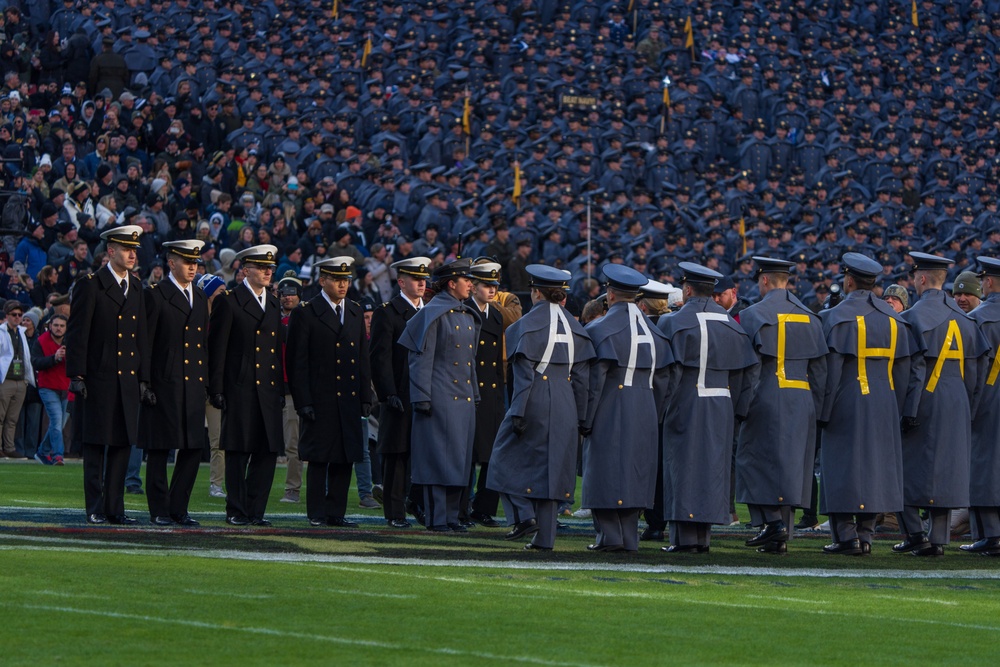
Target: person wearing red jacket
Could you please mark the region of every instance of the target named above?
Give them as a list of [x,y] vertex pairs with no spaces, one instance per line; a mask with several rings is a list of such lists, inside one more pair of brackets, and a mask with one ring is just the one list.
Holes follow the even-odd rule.
[[36,459],[47,465],[63,465],[64,448],[63,429],[68,416],[68,393],[70,378],[66,376],[65,365],[65,354],[66,350],[63,340],[66,331],[67,317],[56,313],[50,318],[48,330],[40,335],[33,344],[31,352],[32,364],[37,373],[36,380],[40,398],[48,416],[49,424],[47,433],[36,453]]

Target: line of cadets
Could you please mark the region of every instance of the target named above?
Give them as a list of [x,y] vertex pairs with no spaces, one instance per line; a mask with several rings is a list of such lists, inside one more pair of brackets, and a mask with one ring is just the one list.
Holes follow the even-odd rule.
[[[265,244],[238,253],[247,277],[232,290],[208,297],[193,286],[201,241],[166,242],[169,278],[146,291],[130,274],[141,228],[121,227],[105,232],[110,264],[76,286],[67,333],[67,373],[83,407],[85,494],[89,523],[131,524],[121,497],[130,444],[147,449],[147,496],[153,524],[196,526],[187,509],[205,439],[205,400],[222,411],[221,449],[226,452],[227,523],[270,526],[264,514],[282,441],[285,373],[301,426],[299,457],[307,463],[307,513],[312,526],[355,527],[345,516],[352,465],[361,459],[368,440],[362,421],[379,402],[385,521],[392,528],[408,528],[407,513],[433,531],[464,531],[475,522],[492,527],[502,501],[511,540],[532,536],[525,549],[550,550],[554,545],[558,505],[572,500],[582,450],[582,506],[593,511],[597,551],[636,551],[641,512],[670,524],[668,553],[708,553],[712,525],[729,523],[730,456],[736,442],[736,500],[747,504],[758,532],[745,543],[765,553],[785,554],[795,507],[809,507],[815,447],[821,445],[821,511],[830,516],[833,543],[822,549],[828,554],[870,554],[876,514],[896,512],[905,537],[892,551],[922,556],[941,555],[949,541],[948,510],[970,506],[974,543],[960,547],[971,553],[1000,556],[1000,511],[997,390],[1000,325],[1000,260],[979,257],[986,299],[967,316],[942,289],[950,259],[912,252],[918,303],[900,315],[870,291],[882,267],[860,253],[843,256],[845,301],[817,317],[786,289],[793,263],[756,256],[761,301],[743,310],[738,322],[711,298],[720,274],[697,264],[682,262],[684,304],[678,311],[651,318],[637,304],[642,299],[667,299],[669,288],[619,264],[606,267],[608,312],[583,328],[563,307],[569,274],[543,265],[530,266],[532,307],[523,318],[516,299],[497,293],[499,266],[488,259],[458,260],[429,273],[430,259],[418,257],[395,263],[400,293],[372,313],[370,344],[360,306],[345,298],[353,270],[351,257],[333,257],[317,264],[321,294],[294,310],[284,332],[277,300],[269,291],[277,250]],[[173,478],[167,481],[167,451],[178,449]],[[436,295],[424,302],[428,278]]]

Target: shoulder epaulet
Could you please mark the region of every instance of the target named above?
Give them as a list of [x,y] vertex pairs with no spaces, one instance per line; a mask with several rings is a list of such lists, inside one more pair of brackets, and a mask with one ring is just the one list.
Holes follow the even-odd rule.
[[94,275],[95,274],[91,273],[87,275],[88,279],[92,279]]
[[384,308],[388,306],[390,302],[387,301],[382,303],[381,306],[382,307]]
[[304,307],[306,306],[308,302],[300,300],[299,307]]

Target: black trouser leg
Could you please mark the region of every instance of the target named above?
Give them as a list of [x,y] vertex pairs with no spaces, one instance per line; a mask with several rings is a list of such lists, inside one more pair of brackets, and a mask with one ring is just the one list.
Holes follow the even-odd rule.
[[104,491],[104,475],[106,446],[84,443],[83,450],[84,486],[85,502],[87,514],[105,514]]
[[198,472],[203,452],[199,449],[182,449],[177,451],[169,492],[169,508],[170,516],[175,519],[180,519],[187,516],[189,503]]
[[169,450],[151,449],[146,452],[147,457],[146,478],[146,498],[151,519],[159,516],[164,517],[168,516],[169,508],[169,486],[167,476],[167,463]]
[[666,527],[666,522],[663,515],[663,459],[662,440],[661,442],[657,459],[657,472],[653,503],[652,508],[646,508],[643,514],[648,527],[652,530],[657,530],[662,532]]
[[227,517],[250,518],[250,512],[247,502],[247,470],[251,455],[246,453],[225,451],[225,460],[226,511]]
[[384,516],[386,520],[404,520],[406,515],[405,505],[406,495],[407,465],[408,455],[392,453],[382,455],[383,505]]
[[326,484],[326,491],[324,511],[327,520],[336,518],[343,519],[346,513],[347,501],[353,469],[353,464],[331,464],[327,465]]
[[489,469],[489,463],[483,463],[480,467],[480,471],[477,481],[475,498],[473,499],[472,508],[475,511],[492,517],[497,515],[500,496],[499,492],[487,488]]
[[104,513],[109,516],[120,516],[125,514],[124,500],[125,482],[132,447],[125,447],[109,447],[106,456],[106,463],[104,480]]

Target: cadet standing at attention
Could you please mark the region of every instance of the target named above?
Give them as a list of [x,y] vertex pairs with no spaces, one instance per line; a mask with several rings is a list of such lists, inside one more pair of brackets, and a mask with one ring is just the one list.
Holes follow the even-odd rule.
[[544,265],[530,265],[525,268],[531,278],[532,309],[506,331],[509,369],[513,390],[511,403],[497,435],[490,464],[489,487],[500,492],[506,518],[511,528],[504,539],[513,540],[535,534],[524,549],[546,551],[553,549],[556,533],[558,503],[572,497],[576,479],[578,432],[571,424],[582,425],[585,418],[589,391],[589,362],[593,357],[593,347],[583,328],[560,303],[566,298],[568,275],[564,271]]
[[982,286],[984,297],[982,303],[968,314],[979,326],[990,346],[986,376],[980,380],[983,385],[972,427],[970,502],[971,526],[974,543],[960,546],[963,551],[994,556],[1000,555],[1000,483],[1000,436],[1000,332],[1000,260],[981,256],[978,260],[982,270]]
[[281,346],[284,339],[279,301],[267,290],[275,268],[276,247],[265,244],[246,249],[237,254],[235,259],[241,261],[246,278],[231,291],[217,296],[211,312],[209,333],[210,397],[212,405],[222,411],[220,448],[226,452],[225,464],[227,524],[238,526],[271,526],[264,516],[278,456],[283,450],[283,423],[284,379]]
[[409,395],[409,351],[398,343],[407,323],[424,305],[423,300],[431,259],[424,257],[412,257],[392,264],[391,268],[396,271],[399,293],[373,312],[371,326],[370,359],[375,391],[381,403],[377,449],[383,460],[383,512],[388,526],[396,528],[407,528],[411,525],[406,519],[407,507],[414,512],[419,522],[423,523],[423,494],[419,486],[411,486],[411,444],[412,410]]
[[664,518],[670,522],[670,546],[662,548],[668,553],[709,553],[711,524],[730,524],[730,473],[736,418],[745,416],[750,397],[748,372],[758,361],[745,331],[713,298],[714,287],[721,276],[718,272],[691,262],[682,262],[684,305],[675,313],[661,317],[657,325],[670,342],[676,366],[677,380],[672,389],[664,422]]
[[132,445],[138,442],[138,426],[140,381],[146,381],[146,370],[142,365],[142,353],[146,345],[146,320],[141,282],[129,274],[135,267],[141,227],[130,225],[106,230],[100,235],[107,245],[108,265],[75,284],[66,337],[66,375],[71,378],[70,390],[76,394],[82,414],[83,468],[87,521],[92,524],[135,524],[137,520],[125,514],[124,503],[125,478]]
[[[468,510],[468,519],[487,527],[498,527],[503,525],[495,519],[499,503],[499,493],[488,488],[488,481],[491,454],[500,423],[504,416],[506,393],[504,375],[504,324],[502,312],[494,301],[499,284],[501,264],[477,259],[473,264],[472,271],[474,281],[472,295],[466,302],[479,314],[481,327],[476,352],[476,370],[481,401],[476,412],[476,429],[473,451],[473,467],[480,466],[471,506]],[[463,494],[463,502],[460,513],[461,518],[465,516],[468,494]]]
[[[976,325],[942,289],[952,260],[919,252],[910,252],[913,262],[913,283],[919,297],[917,302],[901,315],[911,326],[915,373],[908,388],[902,423],[902,450],[904,477],[904,510],[898,514],[900,530],[908,537],[893,548],[895,552],[924,556],[943,555],[945,546],[950,542],[950,509],[969,507],[972,420],[984,376],[988,343]],[[930,530],[925,532],[919,511],[922,507],[930,514]]]
[[736,454],[736,500],[749,505],[752,524],[761,528],[746,544],[763,552],[785,553],[795,507],[810,507],[815,454],[816,418],[821,409],[826,387],[826,355],[828,351],[820,320],[787,289],[789,274],[796,264],[788,261],[754,256],[758,268],[757,285],[763,300],[740,311],[740,324],[747,334],[761,362],[750,372],[751,400],[747,416],[739,429]]
[[668,342],[635,303],[640,290],[649,280],[630,267],[610,264],[603,269],[608,282],[608,313],[585,328],[594,345],[596,357],[590,371],[588,409],[583,425],[583,507],[592,509],[597,538],[587,549],[598,551],[638,551],[638,519],[642,510],[653,505],[659,446],[658,427],[669,390],[669,371],[673,358]]
[[362,461],[367,444],[362,419],[370,414],[372,401],[369,350],[362,308],[346,297],[352,277],[353,257],[339,256],[318,261],[314,266],[319,272],[320,294],[292,312],[289,320],[286,363],[291,392],[300,418],[299,456],[308,463],[306,488],[307,512],[311,526],[357,527],[357,523],[345,519],[347,499],[354,463]]
[[[168,278],[147,289],[144,298],[149,343],[144,350],[150,371],[149,382],[140,383],[140,446],[147,450],[146,493],[152,524],[162,526],[176,524],[196,527],[200,523],[188,515],[188,505],[207,439],[205,425],[205,397],[208,384],[208,298],[194,284],[204,242],[197,240],[166,241]],[[173,473],[169,486],[167,479],[167,459],[171,449],[177,449]]]
[[459,522],[460,499],[469,482],[479,392],[474,364],[479,331],[479,318],[466,303],[472,292],[471,262],[464,258],[439,267],[433,274],[436,295],[407,324],[399,343],[409,351],[410,398],[414,412],[411,437],[413,482],[424,485],[424,507],[427,529],[435,531],[467,532]]
[[818,417],[821,430],[821,459],[820,512],[829,515],[833,542],[822,549],[826,554],[857,555],[870,552],[877,514],[897,512],[903,503],[903,476],[899,422],[911,372],[909,327],[890,305],[870,292],[883,269],[878,262],[858,253],[849,252],[843,255],[845,299],[838,305],[821,313],[829,353],[827,359],[827,386],[822,411]]

